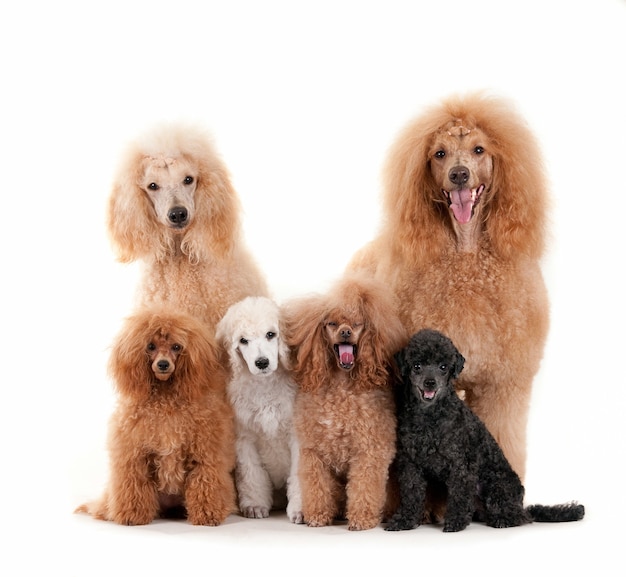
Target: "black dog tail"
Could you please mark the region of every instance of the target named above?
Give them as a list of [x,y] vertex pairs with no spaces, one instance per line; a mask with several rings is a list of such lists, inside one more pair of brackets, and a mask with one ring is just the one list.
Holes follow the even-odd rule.
[[532,505],[527,507],[526,511],[532,520],[536,522],[545,522],[549,523],[579,521],[584,517],[585,511],[584,506],[575,502],[571,503],[551,506],[539,505]]

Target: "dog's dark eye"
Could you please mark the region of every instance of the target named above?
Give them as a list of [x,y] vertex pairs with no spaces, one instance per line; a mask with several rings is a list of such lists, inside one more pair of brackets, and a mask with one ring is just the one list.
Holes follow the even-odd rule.
[[438,150],[434,155],[435,157],[440,159],[445,157],[446,156],[446,152],[443,150]]
[[182,350],[182,346],[179,344],[174,344],[171,348],[172,351],[176,353],[178,353]]
[[156,345],[152,342],[147,345],[147,351],[151,352],[155,350],[156,350]]
[[476,146],[474,149],[474,153],[478,155],[482,154],[485,152],[483,147],[481,146]]
[[419,372],[421,369],[421,364],[417,363],[413,365],[413,369],[415,372]]
[[191,176],[186,176],[183,182],[185,185],[189,185],[193,183],[194,182],[194,178]]
[[337,323],[335,322],[329,322],[328,321],[327,326],[336,327],[337,325]]
[[270,331],[266,333],[266,338],[267,340],[271,340],[276,337],[276,333]]
[[446,372],[448,367],[447,366],[446,364],[441,364],[440,367],[439,367],[442,372]]
[[159,185],[157,184],[158,183],[152,182],[146,187],[150,190],[155,191],[159,189]]
[[247,345],[249,342],[246,338],[242,337],[239,342],[239,343],[243,345]]

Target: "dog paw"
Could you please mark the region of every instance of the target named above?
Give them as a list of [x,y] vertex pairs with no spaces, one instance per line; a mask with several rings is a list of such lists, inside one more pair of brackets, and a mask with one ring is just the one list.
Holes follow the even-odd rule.
[[375,527],[379,524],[380,520],[378,517],[369,517],[367,518],[352,518],[348,520],[348,530],[353,531],[358,531],[371,529]]
[[150,514],[142,514],[135,512],[130,512],[126,513],[119,513],[113,516],[113,521],[121,525],[132,526],[141,525],[145,525],[150,523],[154,520],[154,515]]
[[459,520],[446,520],[444,524],[443,531],[446,532],[458,532],[465,529],[469,525],[469,521],[463,519]]
[[517,526],[522,523],[509,519],[505,518],[493,518],[487,520],[486,524],[491,527],[496,528],[507,528]]
[[387,524],[384,530],[389,531],[398,531],[409,530],[413,529],[419,525],[413,524],[402,518],[392,518]]
[[224,521],[228,514],[222,514],[216,511],[188,511],[188,520],[191,524],[199,526],[218,526]]
[[259,506],[249,506],[241,508],[242,515],[247,518],[257,518],[257,519],[269,517],[269,510],[267,507]]
[[291,522],[295,524],[304,524],[304,517],[302,511],[296,511],[294,512],[288,512],[288,517],[290,521]]
[[325,515],[313,515],[306,518],[306,524],[310,527],[323,527],[331,525],[333,520],[331,516]]

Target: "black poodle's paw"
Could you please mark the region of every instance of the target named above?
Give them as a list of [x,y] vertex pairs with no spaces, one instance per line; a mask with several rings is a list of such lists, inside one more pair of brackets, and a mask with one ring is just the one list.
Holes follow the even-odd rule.
[[446,519],[444,523],[443,532],[458,532],[465,529],[470,523],[469,519],[463,518],[458,519]]
[[397,531],[410,530],[415,528],[420,525],[414,522],[407,518],[402,516],[394,515],[388,523],[384,530],[389,531]]
[[494,528],[506,528],[519,526],[523,523],[521,519],[512,518],[504,517],[495,517],[493,518],[489,518],[486,522],[487,525]]

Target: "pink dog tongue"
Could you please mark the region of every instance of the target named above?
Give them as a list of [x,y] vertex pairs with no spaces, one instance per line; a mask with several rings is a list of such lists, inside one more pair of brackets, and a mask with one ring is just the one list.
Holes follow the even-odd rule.
[[354,362],[353,345],[339,345],[339,355],[341,363],[345,365],[350,365]]
[[452,210],[457,221],[461,224],[465,224],[470,221],[472,214],[472,210],[476,195],[472,190],[468,189],[462,190],[454,190],[449,193]]

